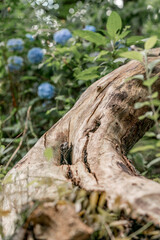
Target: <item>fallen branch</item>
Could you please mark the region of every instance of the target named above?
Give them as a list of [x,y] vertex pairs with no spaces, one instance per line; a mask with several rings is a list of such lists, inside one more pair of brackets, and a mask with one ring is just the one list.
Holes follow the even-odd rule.
[[[135,103],[145,101],[147,94],[147,90],[142,84],[141,80],[135,79],[125,82],[126,78],[145,73],[143,65],[136,61],[132,61],[117,69],[93,84],[85,91],[72,109],[47,132],[43,135],[35,145],[28,153],[9,173],[12,178],[12,182],[4,185],[4,198],[3,205],[4,209],[11,209],[11,214],[7,217],[3,217],[3,224],[5,235],[8,235],[14,232],[14,222],[23,205],[35,199],[41,199],[46,198],[55,199],[57,196],[57,186],[63,182],[70,182],[78,186],[87,190],[92,190],[105,191],[109,209],[123,208],[134,217],[147,215],[149,219],[160,225],[160,184],[147,179],[139,175],[126,156],[128,152],[153,124],[152,120],[146,118],[140,121],[139,117],[147,111],[146,107],[138,109],[133,108]],[[44,155],[45,148],[53,148],[53,157],[51,161],[47,161]],[[153,90],[160,91],[160,77],[153,86]],[[149,61],[159,59],[160,49],[156,49],[156,55],[149,59]],[[159,76],[160,72],[159,66],[157,66],[153,74]]]

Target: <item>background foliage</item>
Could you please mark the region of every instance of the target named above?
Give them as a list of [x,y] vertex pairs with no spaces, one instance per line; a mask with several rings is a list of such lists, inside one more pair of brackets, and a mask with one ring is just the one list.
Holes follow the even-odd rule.
[[[13,158],[9,166],[10,168],[25,155],[43,133],[47,130],[71,108],[86,88],[95,81],[118,67],[124,63],[125,59],[119,55],[124,51],[131,50],[133,44],[140,49],[144,44],[140,39],[139,37],[131,38],[133,36],[142,36],[142,39],[155,35],[159,37],[160,12],[158,6],[158,0],[147,1],[139,0],[135,1],[101,0],[85,0],[81,1],[61,0],[57,1],[49,0],[7,0],[0,3],[0,14],[1,18],[0,25],[0,131],[0,159],[2,178],[5,173],[4,166],[8,166],[7,162]],[[156,140],[155,130],[153,129],[151,134],[147,133],[143,140],[139,143],[140,149],[132,151],[129,157],[133,160],[137,168],[144,174],[149,173],[152,177],[159,176],[159,169],[152,164],[146,167],[149,162],[155,159],[158,149],[153,147]],[[123,24],[121,30],[116,37],[111,35],[106,27],[107,20],[112,11],[116,11],[121,17]],[[55,93],[53,99],[42,99],[37,95],[38,86],[46,81],[55,87]],[[61,28],[68,28],[73,36],[63,45],[57,44],[53,39],[53,34]],[[42,48],[44,55],[43,61],[38,64],[33,64],[28,61],[27,55],[29,50],[34,47]],[[12,72],[7,70],[8,58],[16,55],[22,57],[24,62],[22,68],[18,71]],[[24,42],[24,48],[22,52],[10,51],[7,47],[7,41],[14,38],[21,38]],[[96,33],[92,32],[82,31],[86,25],[93,25],[97,29]],[[33,36],[34,41],[30,41],[25,35],[29,33]],[[143,154],[147,146],[153,146],[147,148],[149,151]],[[13,157],[13,153],[18,147],[18,150]],[[158,159],[155,164],[159,164]],[[30,112],[28,110],[31,105]]]

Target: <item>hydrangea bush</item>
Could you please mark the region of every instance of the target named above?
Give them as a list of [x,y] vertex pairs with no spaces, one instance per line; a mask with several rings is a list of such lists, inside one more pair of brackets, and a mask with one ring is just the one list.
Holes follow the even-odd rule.
[[[54,33],[54,35],[45,33],[38,34],[39,29],[32,34],[36,36],[33,43],[31,34],[22,35],[22,38],[14,38],[7,41],[7,48],[2,49],[2,55],[6,56],[7,61],[5,67],[7,66],[9,72],[15,72],[21,70],[23,65],[23,70],[17,74],[8,74],[6,70],[3,77],[5,80],[2,86],[3,92],[8,91],[8,97],[3,105],[7,115],[8,110],[8,106],[15,111],[15,115],[19,122],[23,123],[27,113],[27,106],[32,105],[31,119],[32,119],[30,127],[28,128],[27,143],[30,148],[41,135],[70,109],[87,87],[99,78],[110,72],[123,63],[114,61],[118,56],[119,49],[115,49],[114,52],[110,51],[110,39],[95,32],[96,28],[91,25],[86,25],[84,32],[82,25],[79,27],[78,33],[76,25],[71,26],[72,32],[65,27]],[[23,124],[20,124],[14,127],[14,123],[8,121],[13,127],[13,137],[24,129]],[[17,161],[24,155],[27,149],[23,147],[22,155],[18,156]],[[20,56],[10,56],[17,50]],[[8,134],[6,129],[6,133],[4,130],[4,135],[7,139]],[[9,155],[4,155],[3,161],[8,158]],[[73,41],[67,41],[73,36],[74,36]],[[45,51],[45,60],[44,57],[43,48]],[[1,90],[0,95],[4,94]],[[20,115],[22,119],[18,119]]]
[[55,42],[63,45],[71,38],[72,38],[72,36],[71,32],[67,29],[62,29],[58,31],[53,35],[53,38]]
[[27,55],[29,62],[33,64],[37,64],[41,62],[43,59],[44,55],[42,49],[38,47],[33,47],[35,48],[30,49]]
[[[70,109],[88,86],[98,79],[109,73],[124,63],[125,60],[120,57],[120,53],[127,50],[134,42],[127,36],[128,32],[128,28],[122,28],[112,35],[114,29],[108,33],[108,28],[106,28],[106,23],[108,18],[105,13],[103,17],[103,23],[101,24],[90,18],[82,22],[71,22],[69,18],[65,21],[61,21],[51,27],[46,28],[46,25],[42,25],[36,22],[33,28],[25,27],[25,23],[18,31],[18,24],[15,32],[15,25],[12,30],[13,36],[12,40],[8,34],[8,41],[5,46],[1,45],[0,52],[1,66],[0,98],[5,100],[0,102],[0,107],[3,111],[3,119],[8,118],[8,114],[10,119],[6,121],[2,119],[2,127],[3,137],[0,137],[4,146],[13,139],[15,148],[18,144],[14,138],[23,131],[28,106],[32,106],[32,110],[28,127],[25,145],[16,157],[15,161],[19,160],[45,131],[46,131]],[[4,154],[0,163],[7,161],[12,153],[12,149]],[[87,25],[83,28],[84,22],[92,22],[92,25]],[[136,44],[141,48],[141,42],[135,40]],[[32,34],[27,33],[31,28]],[[17,23],[21,24],[18,18]],[[36,36],[35,40],[32,36]]]

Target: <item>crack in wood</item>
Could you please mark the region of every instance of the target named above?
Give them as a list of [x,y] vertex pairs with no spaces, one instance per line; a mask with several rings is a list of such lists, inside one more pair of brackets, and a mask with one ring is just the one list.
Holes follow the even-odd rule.
[[91,118],[94,114],[99,106],[103,100],[103,98],[106,96],[104,95],[103,95],[100,100],[91,114],[88,119],[87,122],[88,123]]
[[116,150],[119,155],[121,155],[123,163],[121,162],[117,162],[117,165],[122,168],[122,170],[133,176],[139,176],[139,175],[136,170],[125,155],[123,155],[123,151],[119,145],[117,143],[116,146]]
[[88,170],[88,172],[92,174],[96,180],[96,181],[98,185],[98,180],[95,173],[91,171],[90,166],[87,159],[88,154],[87,150],[87,146],[89,141],[89,134],[90,132],[95,133],[98,128],[99,128],[101,124],[100,119],[95,119],[95,123],[94,127],[87,132],[86,136],[86,140],[83,150],[83,160],[87,170]]
[[80,178],[75,176],[74,178],[74,176],[75,172],[78,177],[77,169],[73,174],[73,172],[70,165],[68,165],[67,173],[66,174],[66,178],[71,180],[72,184],[75,186],[81,187],[80,186]]
[[73,174],[70,166],[68,164],[68,171],[66,176],[67,178],[72,180],[73,178]]
[[85,144],[84,155],[84,163],[89,173],[91,173],[91,172],[88,161],[87,160],[87,154],[88,156],[87,149],[87,145],[89,140],[89,136],[87,134],[87,140]]
[[113,79],[112,78],[108,84],[108,82],[101,86],[102,85],[98,85],[97,88],[97,92],[98,92],[100,93],[96,96],[96,100],[102,92],[108,87],[113,84],[114,81],[118,78],[119,74],[119,72]]
[[133,165],[132,165],[126,156],[122,155],[122,159],[125,164],[126,168],[128,168],[129,172],[130,170],[130,175],[135,176],[140,176],[137,172]]
[[44,135],[44,146],[46,149],[47,141],[47,131]]

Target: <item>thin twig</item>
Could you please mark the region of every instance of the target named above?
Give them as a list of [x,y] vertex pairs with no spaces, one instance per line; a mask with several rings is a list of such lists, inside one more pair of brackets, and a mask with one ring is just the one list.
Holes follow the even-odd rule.
[[5,148],[4,150],[6,150],[14,141],[15,140],[20,137],[23,133],[22,131],[20,134],[19,134],[14,138],[13,139]]
[[153,222],[149,222],[147,223],[135,232],[129,235],[128,237],[132,239],[133,238],[140,234],[141,234],[148,228],[152,225],[153,225]]
[[10,158],[5,167],[5,171],[9,165],[10,164],[12,160],[15,156],[19,150],[22,144],[28,128],[28,122],[30,114],[31,108],[33,106],[29,106],[27,111],[27,115],[24,129],[21,140],[18,146]]
[[115,237],[114,237],[110,228],[108,224],[105,224],[105,227],[108,234],[111,240],[115,240]]

